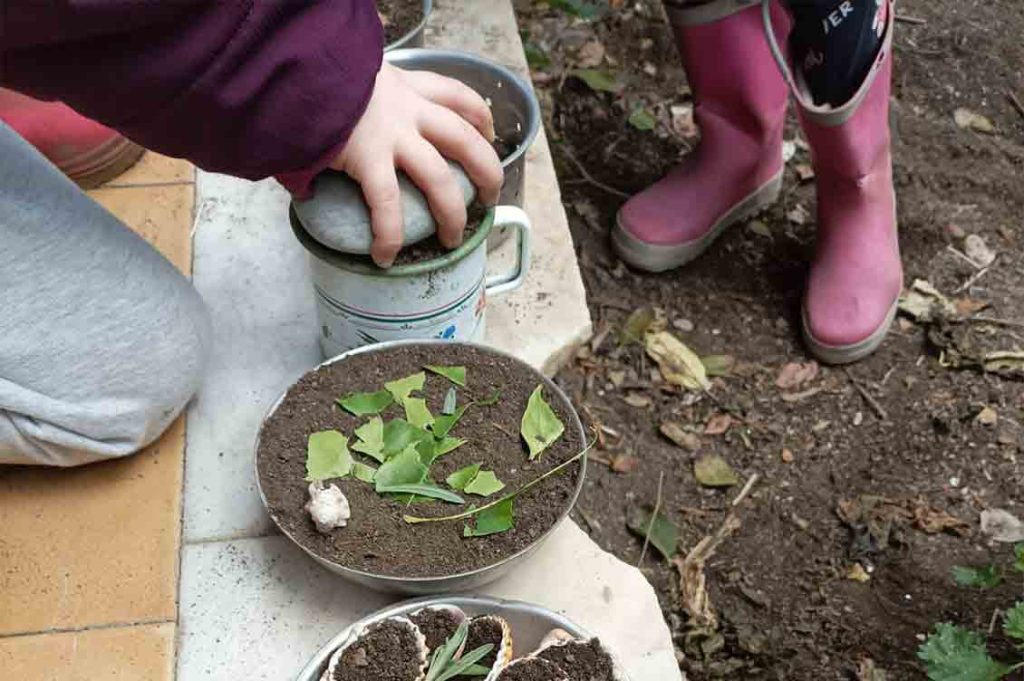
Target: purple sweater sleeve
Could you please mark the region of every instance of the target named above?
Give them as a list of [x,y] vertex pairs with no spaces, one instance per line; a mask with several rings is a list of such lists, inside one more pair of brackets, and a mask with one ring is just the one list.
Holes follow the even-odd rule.
[[305,194],[310,181],[344,144],[367,104],[382,60],[383,35],[374,0],[64,0],[20,2],[16,0],[0,7],[0,83],[38,98],[62,100],[80,112],[115,129],[148,148],[190,160],[204,169],[254,179],[275,175],[295,193]]

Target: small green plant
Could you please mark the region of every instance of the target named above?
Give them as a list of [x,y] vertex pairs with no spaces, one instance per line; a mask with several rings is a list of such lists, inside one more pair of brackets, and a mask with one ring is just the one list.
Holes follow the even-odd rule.
[[432,655],[426,676],[424,681],[446,681],[458,676],[485,676],[491,670],[476,663],[486,656],[494,648],[493,644],[485,644],[463,655],[457,659],[453,659],[455,654],[463,645],[468,634],[468,621],[463,621],[454,634],[446,640],[444,644],[436,649]]
[[[1002,632],[1016,645],[1018,661],[1009,663],[994,659],[989,652],[985,635],[948,622],[937,624],[927,639],[918,649],[918,656],[925,664],[928,677],[931,681],[998,681],[1009,677],[1013,672],[1024,669],[1024,600],[1017,602],[1002,614]],[[1004,581],[1004,573],[1000,566],[990,565],[980,568],[954,566],[952,571],[954,580],[958,585],[983,589],[995,587]],[[1014,546],[1014,560],[1009,569],[1024,576],[1024,543]]]

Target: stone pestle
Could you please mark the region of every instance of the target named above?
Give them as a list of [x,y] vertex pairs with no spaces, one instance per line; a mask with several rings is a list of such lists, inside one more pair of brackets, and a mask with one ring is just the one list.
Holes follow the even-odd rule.
[[[299,221],[310,236],[327,248],[349,254],[369,254],[372,240],[370,213],[359,184],[341,172],[326,171],[314,180],[314,195],[311,199],[293,202],[293,208]],[[436,232],[436,223],[432,215],[426,198],[412,181],[403,173],[398,173],[402,211],[404,219],[403,247],[422,241]],[[472,202],[477,190],[460,165],[449,161],[467,206]]]

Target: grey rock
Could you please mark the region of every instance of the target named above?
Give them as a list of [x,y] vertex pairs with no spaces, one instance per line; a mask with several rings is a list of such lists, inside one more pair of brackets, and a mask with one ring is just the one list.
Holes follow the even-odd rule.
[[[372,234],[370,213],[359,185],[344,173],[327,171],[314,180],[314,196],[310,200],[292,202],[297,217],[311,237],[328,248],[345,253],[366,254],[370,252]],[[436,233],[436,223],[429,209],[427,199],[404,173],[399,173],[399,184],[404,222],[403,247],[418,242]],[[468,206],[476,196],[476,189],[459,164],[449,162]]]

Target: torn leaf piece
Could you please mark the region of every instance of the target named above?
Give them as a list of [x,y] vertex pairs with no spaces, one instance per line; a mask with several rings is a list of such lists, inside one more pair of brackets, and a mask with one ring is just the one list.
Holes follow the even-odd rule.
[[900,311],[919,322],[928,322],[940,318],[951,318],[956,316],[957,312],[956,305],[926,280],[916,279],[900,299],[898,305]]
[[461,387],[466,387],[466,368],[463,366],[444,366],[428,365],[424,367],[426,370],[446,378],[453,383]]
[[373,483],[377,469],[369,465],[359,462],[353,462],[352,475],[357,479],[363,482],[369,483]]
[[384,443],[384,428],[383,421],[379,416],[375,416],[364,424],[353,431],[358,441],[351,446],[353,450],[367,455],[382,463],[387,459],[383,453]]
[[352,393],[343,398],[336,400],[336,403],[350,413],[358,417],[369,415],[378,414],[393,403],[392,395],[387,390],[371,393]]
[[715,455],[708,455],[696,460],[694,467],[695,476],[701,485],[709,487],[729,487],[739,483],[739,479],[735,472],[724,459]]
[[482,511],[475,516],[475,527],[470,527],[467,523],[464,527],[463,537],[480,537],[507,531],[514,526],[514,496],[506,500]]
[[442,415],[450,415],[455,412],[457,405],[457,391],[455,387],[451,387],[447,392],[442,409]]
[[332,478],[344,477],[350,473],[352,465],[352,458],[347,445],[349,439],[337,430],[327,430],[310,434],[307,442],[306,481],[320,481]]
[[469,405],[464,405],[455,409],[453,413],[446,415],[442,415],[434,418],[431,428],[435,438],[441,439],[445,437],[455,425],[461,419]]
[[321,481],[314,481],[309,486],[308,490],[310,498],[304,508],[310,515],[318,532],[327,533],[334,529],[346,526],[351,514],[348,500],[338,487],[332,484],[325,488]]
[[402,419],[393,419],[383,426],[383,453],[386,459],[403,451],[410,446],[433,438],[430,433],[409,423]]
[[403,452],[390,458],[378,469],[374,479],[376,490],[380,493],[385,488],[398,485],[419,484],[425,479],[428,470],[427,466],[423,464],[419,453],[414,445],[410,445]]
[[557,416],[543,397],[543,387],[539,384],[529,398],[527,406],[521,420],[521,434],[529,449],[529,460],[535,459],[564,433],[564,426]]
[[690,390],[703,390],[709,388],[705,366],[694,352],[670,333],[665,330],[646,334],[645,343],[647,354],[656,361],[663,376],[668,382]]
[[458,495],[443,489],[435,485],[422,483],[411,483],[409,484],[397,484],[377,487],[377,492],[382,493],[410,494],[433,499],[437,499],[458,504],[464,503],[463,498]]
[[421,398],[408,397],[403,402],[407,421],[412,425],[418,428],[426,428],[434,423],[434,418],[426,404],[425,399]]
[[465,486],[464,491],[468,494],[473,494],[486,497],[499,491],[505,488],[505,484],[498,479],[493,471],[480,470],[470,483]]
[[464,491],[466,486],[474,479],[480,470],[482,464],[478,463],[457,470],[446,478],[446,483],[451,487],[460,491]]
[[440,457],[464,445],[467,441],[463,439],[450,437],[447,437],[442,440],[427,439],[420,442],[415,445],[421,456],[421,459],[425,465],[429,466]]
[[385,390],[390,393],[395,402],[402,403],[410,396],[412,392],[421,391],[424,386],[426,377],[424,372],[420,372],[397,380],[385,383]]

